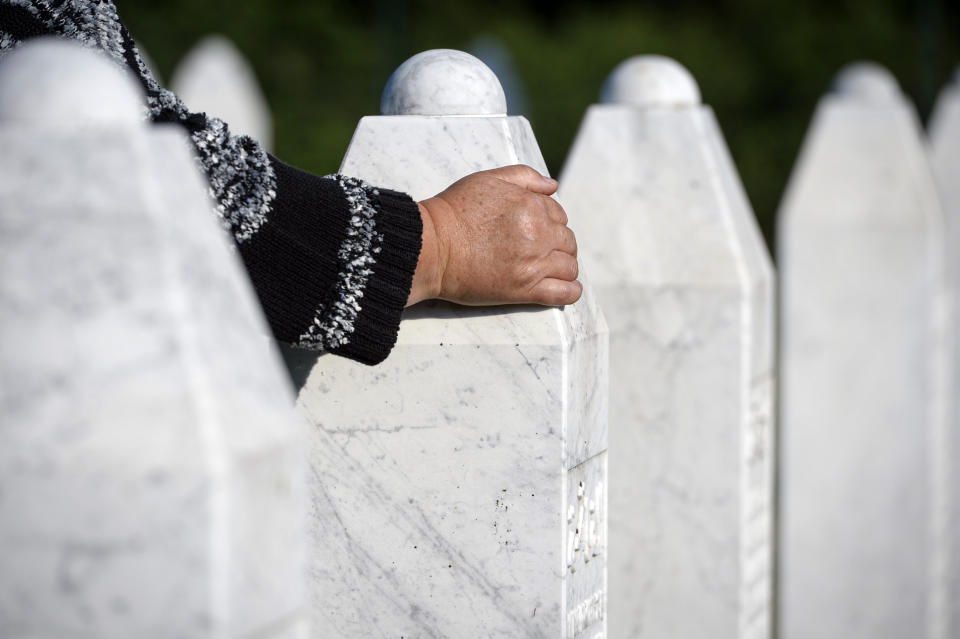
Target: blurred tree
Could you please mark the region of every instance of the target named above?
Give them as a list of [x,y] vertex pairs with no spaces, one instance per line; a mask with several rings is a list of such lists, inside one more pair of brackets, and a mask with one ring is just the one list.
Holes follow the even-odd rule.
[[715,108],[769,244],[773,234],[774,214],[813,109],[837,69],[855,59],[872,59],[890,68],[926,116],[938,91],[960,60],[960,3],[943,0],[809,0],[803,3],[780,0],[675,0],[640,3],[623,0],[601,0],[587,3],[570,0],[490,0],[481,4],[455,0],[247,0],[243,2],[174,0],[119,0],[120,14],[166,78],[189,47],[202,36],[217,31],[232,39],[252,62],[270,101],[275,120],[277,155],[317,174],[336,171],[359,116],[378,112],[380,91],[393,68],[419,50],[441,47],[467,49],[478,35],[492,34],[507,45],[526,89],[528,113],[551,171],[558,172],[586,107],[594,101],[607,74],[622,58],[641,53],[661,53],[675,58],[688,67],[700,83],[705,102]]

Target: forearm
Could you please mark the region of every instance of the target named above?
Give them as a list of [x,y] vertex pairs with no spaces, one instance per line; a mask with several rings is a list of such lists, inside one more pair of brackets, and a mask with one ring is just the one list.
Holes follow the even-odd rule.
[[419,208],[403,194],[379,190],[341,176],[322,178],[290,167],[268,155],[257,141],[245,136],[232,136],[226,122],[190,110],[176,95],[160,86],[142,61],[133,40],[120,21],[112,2],[85,0],[65,2],[53,8],[36,0],[1,0],[0,5],[0,55],[31,36],[59,35],[98,49],[135,74],[146,96],[146,116],[155,122],[180,124],[188,134],[195,148],[197,161],[205,174],[217,212],[236,243],[271,328],[279,340],[315,349],[331,351],[371,364],[384,359],[395,341],[402,310],[410,297],[411,284],[420,248],[422,226]]

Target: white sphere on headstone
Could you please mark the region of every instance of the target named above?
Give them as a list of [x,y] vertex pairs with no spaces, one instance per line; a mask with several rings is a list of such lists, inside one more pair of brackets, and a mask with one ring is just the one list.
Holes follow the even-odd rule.
[[885,101],[901,96],[901,90],[895,77],[885,68],[875,62],[855,62],[843,68],[835,77],[832,87],[834,93],[846,97],[872,101]]
[[696,81],[686,68],[671,58],[659,55],[644,55],[632,57],[619,64],[608,77],[602,89],[600,99],[602,103],[635,105],[641,107],[672,106],[693,106],[701,103],[701,95]]
[[446,49],[434,49],[413,56],[398,67],[389,79],[382,94],[381,115],[505,115],[507,111],[506,100],[501,84],[495,74],[480,59],[461,51]]
[[[5,57],[0,65],[0,84],[5,88],[0,94],[0,121],[27,121],[54,126],[65,123],[92,122],[108,123],[112,126],[139,123],[143,121],[145,100],[132,75],[104,55],[92,49],[81,47],[76,43],[54,38],[43,38],[24,44]],[[69,96],[69,99],[49,99],[54,96]]]

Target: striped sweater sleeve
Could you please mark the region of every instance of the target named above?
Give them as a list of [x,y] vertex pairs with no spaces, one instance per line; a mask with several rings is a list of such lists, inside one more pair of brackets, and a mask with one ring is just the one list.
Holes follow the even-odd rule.
[[131,36],[120,21],[113,0],[0,0],[0,56],[31,36],[54,35],[75,39],[85,46],[97,48],[135,73],[146,95],[146,117],[155,122],[176,123],[186,128],[223,225],[232,235],[275,337],[282,342],[334,353],[371,365],[383,361],[395,343],[402,311],[409,293],[421,246],[422,224],[418,206],[406,194],[370,186],[357,179],[339,175],[321,177],[290,167],[269,154],[252,137],[231,135],[228,124],[207,114],[191,112],[176,95],[160,86],[144,63]]

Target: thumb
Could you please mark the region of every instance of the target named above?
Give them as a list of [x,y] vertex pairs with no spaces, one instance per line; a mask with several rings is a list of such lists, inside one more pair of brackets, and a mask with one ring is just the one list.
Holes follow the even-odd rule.
[[492,176],[521,187],[527,190],[544,195],[551,195],[557,190],[558,184],[556,180],[542,175],[530,166],[517,164],[486,171]]

